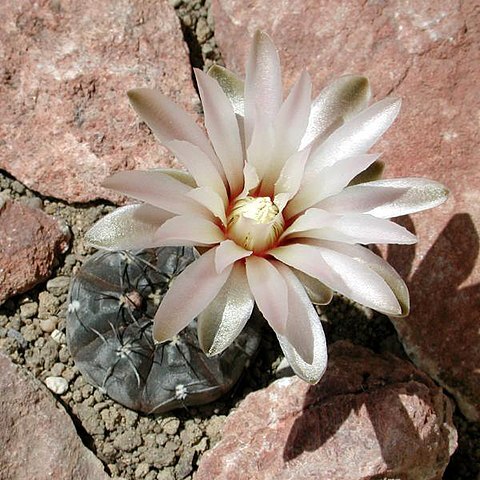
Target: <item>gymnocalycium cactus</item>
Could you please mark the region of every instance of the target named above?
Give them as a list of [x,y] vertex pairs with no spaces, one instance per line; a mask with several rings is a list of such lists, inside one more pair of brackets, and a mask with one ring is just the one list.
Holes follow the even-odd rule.
[[101,388],[113,399],[130,408],[147,413],[159,413],[181,406],[204,404],[217,399],[237,382],[245,367],[258,348],[260,337],[257,323],[251,322],[231,346],[217,357],[206,357],[199,346],[196,331],[196,321],[167,343],[154,343],[152,336],[153,317],[163,297],[174,280],[198,255],[191,247],[165,247],[138,251],[98,252],[83,265],[73,280],[70,291],[67,321],[67,341],[77,366],[84,376],[93,384]]

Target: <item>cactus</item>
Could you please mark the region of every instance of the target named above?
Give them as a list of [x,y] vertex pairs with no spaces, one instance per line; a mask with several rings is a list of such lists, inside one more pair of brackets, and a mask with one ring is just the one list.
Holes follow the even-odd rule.
[[160,413],[182,406],[205,404],[216,400],[237,382],[246,366],[258,348],[260,340],[258,312],[253,314],[257,318],[250,321],[234,343],[220,355],[209,358],[200,350],[196,332],[196,320],[169,342],[156,345],[152,338],[152,320],[156,310],[170,284],[198,254],[190,247],[165,247],[138,251],[99,252],[92,256],[80,269],[74,278],[70,289],[67,319],[67,341],[72,355],[78,368],[90,383],[98,387],[113,399],[129,408],[147,413]]

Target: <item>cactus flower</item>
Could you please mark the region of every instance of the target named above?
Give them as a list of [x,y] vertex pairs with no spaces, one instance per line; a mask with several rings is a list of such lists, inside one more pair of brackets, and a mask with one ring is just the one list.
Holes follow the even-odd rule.
[[343,76],[329,85],[312,101],[310,76],[303,71],[284,100],[279,55],[269,36],[256,31],[247,62],[245,82],[226,69],[215,65],[209,72],[195,71],[204,111],[207,136],[186,113],[158,91],[141,88],[128,92],[133,108],[189,172],[170,169],[119,172],[108,178],[103,185],[143,202],[122,207],[102,219],[87,233],[87,241],[95,247],[112,250],[167,246],[197,246],[202,253],[172,284],[155,314],[153,336],[159,343],[171,338],[197,317],[199,342],[208,355],[218,354],[234,341],[250,317],[255,303],[275,332],[287,360],[297,375],[313,384],[321,378],[327,363],[326,342],[319,318],[312,304],[328,304],[334,291],[387,315],[400,316],[409,313],[409,296],[405,283],[390,265],[363,245],[378,243],[414,244],[417,237],[389,219],[434,207],[446,200],[447,190],[439,183],[421,178],[379,179],[379,154],[367,152],[389,127],[399,112],[400,100],[388,97],[369,106],[371,94],[367,78],[355,75]]

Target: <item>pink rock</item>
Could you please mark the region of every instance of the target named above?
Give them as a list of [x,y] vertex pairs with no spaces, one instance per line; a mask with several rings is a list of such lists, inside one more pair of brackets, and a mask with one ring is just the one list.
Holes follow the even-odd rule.
[[110,477],[106,474],[100,461],[82,443],[76,432],[73,422],[62,407],[58,405],[45,387],[25,370],[14,365],[5,354],[0,353],[0,430],[0,479],[65,480],[106,480]]
[[67,251],[70,234],[66,228],[61,228],[57,220],[38,209],[30,208],[19,202],[6,201],[0,208],[0,305],[9,297],[24,292],[50,277],[56,255]]
[[394,125],[372,151],[384,152],[382,158],[387,164],[386,176],[424,176],[440,181],[451,189],[451,199],[442,207],[414,216],[412,225],[420,240],[414,248],[393,248],[388,258],[409,282],[412,298],[412,311],[407,319],[393,320],[406,349],[414,361],[449,390],[456,398],[463,413],[472,420],[480,420],[480,385],[478,374],[480,362],[480,338],[478,334],[478,314],[480,307],[480,282],[478,225],[480,221],[478,150],[478,124],[473,120],[479,116],[480,100],[477,94],[480,75],[480,13],[474,0],[403,2],[399,0],[388,2],[337,2],[322,0],[269,1],[213,0],[217,39],[227,65],[241,72],[252,32],[260,27],[271,34],[279,50],[284,69],[286,86],[290,86],[304,66],[311,72],[317,92],[332,79],[346,73],[361,73],[369,77],[377,99],[391,94],[404,98],[402,112]]
[[270,479],[281,480],[371,480],[381,478],[403,478],[411,480],[440,480],[450,457],[457,445],[457,435],[452,423],[452,403],[429,378],[410,364],[389,355],[376,355],[364,348],[345,342],[337,342],[330,349],[330,359],[326,374],[318,385],[312,386],[295,377],[279,379],[266,389],[248,395],[236,411],[227,418],[222,440],[202,457],[195,480],[266,480]]
[[188,56],[178,20],[167,0],[126,0],[120,3],[103,0],[88,0],[80,2],[73,0],[43,2],[6,0],[0,3],[0,45],[0,61],[2,76],[0,83],[0,166],[29,187],[43,194],[74,202],[84,202],[99,198],[119,199],[99,185],[109,173],[122,169],[170,166],[174,164],[143,124],[139,126],[138,117],[128,103],[126,90],[136,87],[156,87],[191,112],[196,96],[192,84]]

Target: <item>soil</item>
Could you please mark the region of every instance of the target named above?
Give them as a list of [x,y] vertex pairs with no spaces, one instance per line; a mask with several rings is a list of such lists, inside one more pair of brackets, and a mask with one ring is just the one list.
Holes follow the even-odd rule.
[[[0,349],[8,354],[15,363],[22,365],[44,382],[49,377],[61,377],[66,381],[59,385],[58,398],[72,418],[83,441],[103,462],[108,473],[115,479],[176,480],[191,479],[202,454],[219,441],[225,418],[249,392],[265,387],[281,374],[279,367],[282,357],[276,338],[269,328],[265,328],[260,353],[247,369],[237,386],[221,400],[205,406],[183,408],[161,415],[143,415],[130,410],[118,404],[87,383],[77,370],[66,345],[65,330],[66,303],[70,278],[94,251],[84,245],[83,237],[88,228],[97,220],[114,209],[113,205],[105,203],[94,203],[86,205],[70,205],[51,198],[43,198],[0,170],[0,195],[35,206],[64,221],[72,231],[72,244],[70,250],[59,260],[51,279],[26,293],[13,298],[0,306]],[[338,297],[320,313],[329,343],[341,339],[347,339],[378,352],[388,351],[405,358],[405,354],[392,325],[386,317]],[[214,37],[214,26],[207,0],[171,0],[180,19],[185,39],[189,47],[192,66],[206,69],[214,62],[223,64]],[[468,422],[457,410],[455,421],[459,434],[459,446],[451,461],[444,478],[448,480],[475,480],[480,472],[480,429],[478,424]]]

